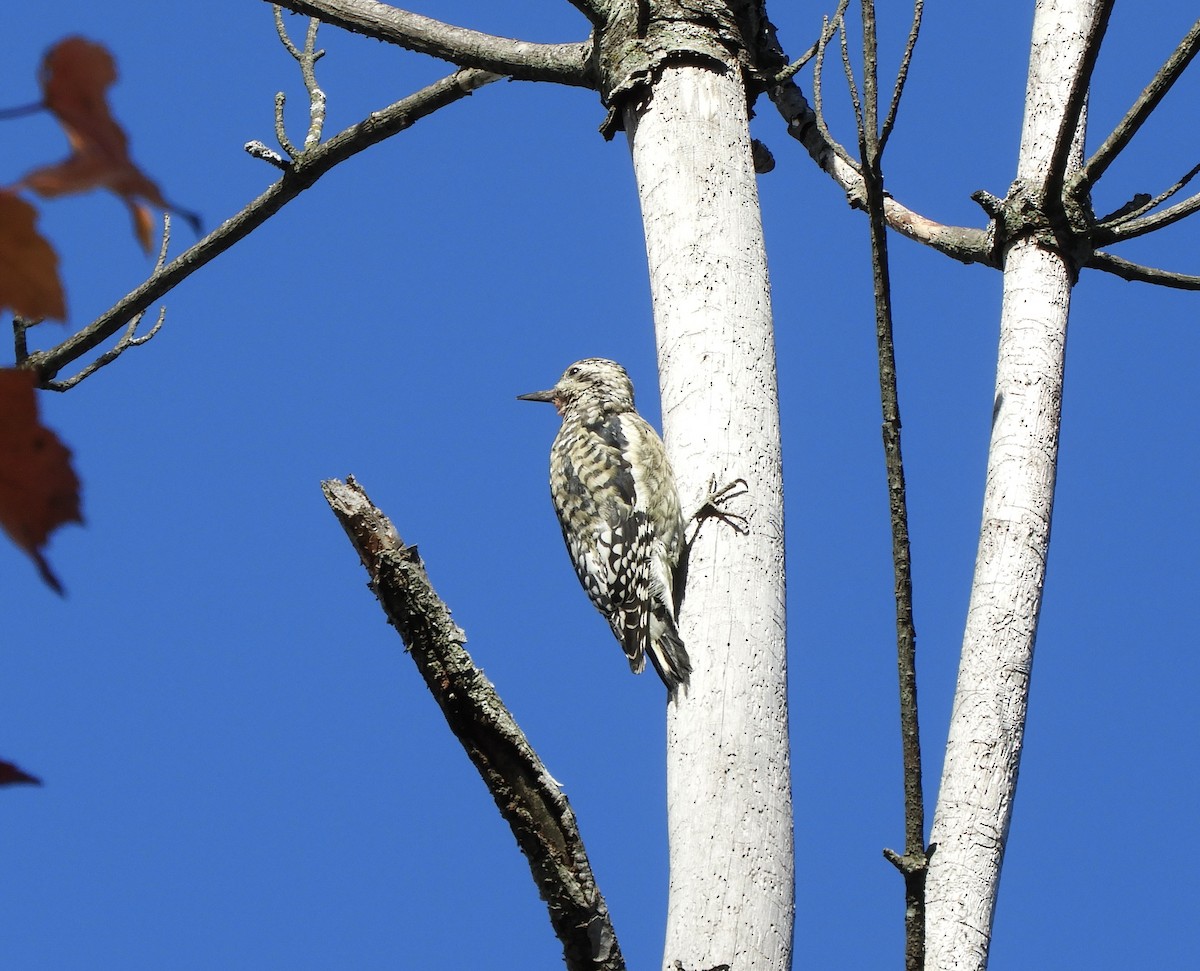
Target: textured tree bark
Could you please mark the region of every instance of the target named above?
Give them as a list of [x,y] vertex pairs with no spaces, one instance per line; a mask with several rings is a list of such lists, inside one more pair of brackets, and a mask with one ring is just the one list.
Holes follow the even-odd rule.
[[448,607],[434,591],[416,548],[405,544],[389,519],[376,507],[352,476],[347,481],[325,480],[322,490],[370,576],[370,585],[452,730],[483,779],[528,861],[532,875],[563,948],[567,971],[625,971],[625,965],[604,899],[598,889],[570,803],[548,772],[488,679],[478,669],[464,647],[465,633],[454,623]]
[[[1026,715],[1029,685],[1051,525],[1061,410],[1068,309],[1077,266],[1055,246],[1049,232],[1032,230],[1018,236],[1006,252],[996,389],[980,539],[945,760],[931,840],[936,845],[926,882],[927,912],[926,969],[985,969],[1001,868],[1010,823]],[[1080,71],[1098,4],[1093,0],[1039,0],[1036,8],[1018,176],[1010,199],[1023,198],[1045,212],[1061,214],[1061,200],[1045,199],[1046,175],[1066,110],[1072,81]],[[1080,116],[1067,169],[1079,168],[1084,126]]]
[[768,278],[743,87],[738,70],[682,63],[661,68],[648,96],[624,109],[643,215],[656,325],[665,439],[686,508],[699,506],[715,476],[719,485],[740,476],[748,482],[748,492],[733,509],[748,516],[749,535],[741,535],[719,522],[704,523],[692,548],[680,628],[695,667],[690,690],[668,709],[668,798],[671,871],[664,968],[706,969],[726,965],[742,971],[790,968],[794,911],[792,820],[787,722],[782,481],[775,359]]

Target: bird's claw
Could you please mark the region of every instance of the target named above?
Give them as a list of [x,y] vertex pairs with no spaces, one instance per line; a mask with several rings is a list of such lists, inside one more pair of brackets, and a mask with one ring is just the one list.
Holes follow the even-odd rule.
[[724,509],[724,503],[731,499],[747,494],[749,490],[747,481],[743,478],[739,477],[718,488],[715,474],[710,480],[709,494],[693,515],[698,525],[706,519],[711,518],[721,520],[741,535],[749,535],[748,517]]

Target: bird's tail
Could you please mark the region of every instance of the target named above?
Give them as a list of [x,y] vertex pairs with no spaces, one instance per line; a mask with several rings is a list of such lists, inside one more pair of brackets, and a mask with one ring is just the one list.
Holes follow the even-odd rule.
[[653,666],[668,689],[669,694],[673,696],[680,685],[688,686],[692,667],[688,653],[678,633],[673,619],[667,611],[660,608],[651,615],[647,651]]
[[632,611],[616,615],[609,623],[621,644],[633,673],[639,674],[643,672],[647,655],[672,697],[680,685],[688,685],[692,667],[687,651],[678,633],[673,616],[663,604],[655,604],[648,612]]

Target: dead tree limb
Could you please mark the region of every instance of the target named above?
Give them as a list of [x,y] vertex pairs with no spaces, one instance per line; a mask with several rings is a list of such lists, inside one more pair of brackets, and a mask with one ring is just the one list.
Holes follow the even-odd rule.
[[[282,177],[248,205],[179,256],[162,267],[93,322],[50,349],[24,353],[18,340],[16,365],[37,372],[41,386],[54,390],[66,390],[53,381],[58,372],[114,336],[133,319],[197,270],[256,229],[335,166],[371,146],[407,128],[425,116],[467,96],[500,76],[479,70],[460,70],[371,115],[308,151],[290,163],[276,156],[274,164],[283,169]],[[258,143],[251,143],[246,149],[257,156],[268,149]]]
[[[448,61],[462,67],[478,68],[522,80],[550,81],[574,86],[597,87],[597,80],[590,61],[591,45],[589,41],[556,44],[534,43],[494,35],[453,25],[370,0],[272,0],[288,10],[309,15],[331,25]],[[591,3],[591,7],[601,9],[597,3]]]
[[490,682],[475,665],[464,647],[466,637],[434,590],[415,547],[405,545],[389,519],[372,502],[352,476],[345,483],[331,479],[321,483],[326,498],[370,576],[370,586],[403,642],[450,727],[483,779],[526,858],[564,952],[567,968],[576,971],[623,971],[625,965],[604,899],[599,891],[569,801],[543,765]]

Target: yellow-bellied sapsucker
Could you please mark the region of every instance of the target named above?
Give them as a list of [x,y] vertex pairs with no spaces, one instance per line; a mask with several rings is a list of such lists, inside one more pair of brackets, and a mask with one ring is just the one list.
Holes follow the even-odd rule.
[[654,430],[635,410],[632,384],[625,370],[613,361],[591,357],[571,365],[552,389],[519,396],[521,400],[552,402],[564,420],[551,448],[550,471],[551,495],[574,568],[591,601],[607,619],[635,674],[642,672],[647,654],[670,692],[688,682],[692,664],[676,629],[674,585],[684,541],[684,522],[674,478],[662,442]]

